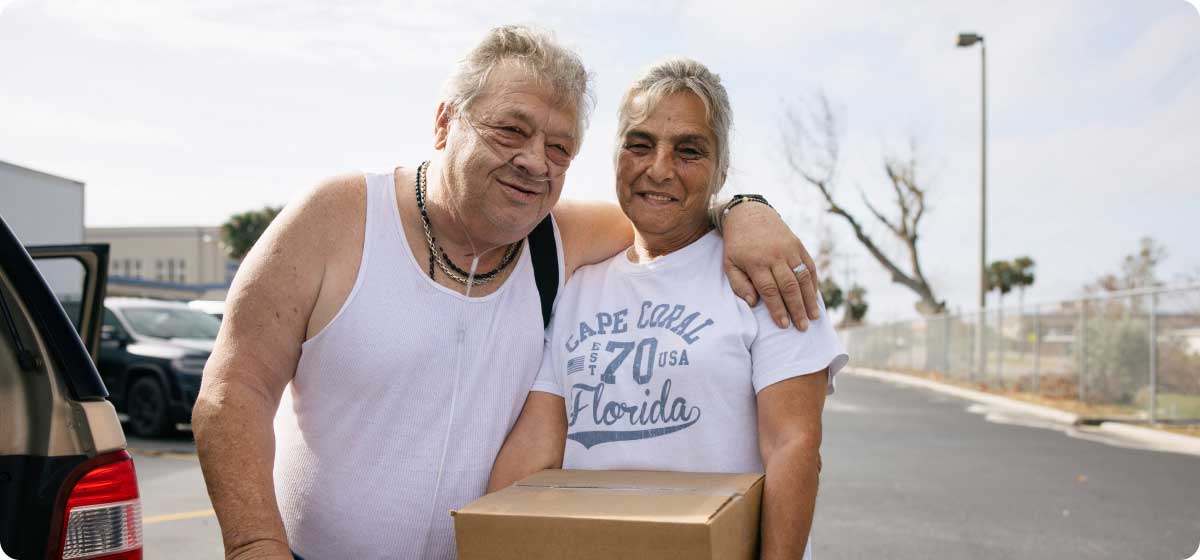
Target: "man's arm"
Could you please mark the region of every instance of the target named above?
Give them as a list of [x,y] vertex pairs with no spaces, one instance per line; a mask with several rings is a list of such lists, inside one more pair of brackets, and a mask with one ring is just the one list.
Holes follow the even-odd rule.
[[273,418],[286,384],[293,378],[313,310],[322,288],[328,255],[334,254],[336,244],[346,238],[344,224],[365,212],[365,186],[360,178],[322,184],[279,214],[243,261],[228,295],[227,311],[213,352],[206,365],[193,415],[193,428],[205,482],[220,525],[227,558],[292,558],[275,496],[272,476],[274,453]]
[[[753,307],[760,297],[767,306],[776,324],[783,328],[788,327],[789,319],[801,330],[807,329],[808,321],[819,318],[818,283],[814,262],[804,246],[774,210],[760,203],[749,202],[734,206],[724,220],[725,269],[735,293]],[[630,246],[633,240],[633,226],[617,205],[605,202],[560,200],[553,210],[562,235],[566,274],[568,278],[580,266],[602,262]],[[799,277],[791,269],[802,263],[807,264],[809,271]]]
[[564,399],[556,395],[539,391],[530,391],[520,416],[499,451],[491,473],[487,489],[488,494],[507,487],[515,482],[544,469],[561,467],[563,459],[567,430]]
[[[747,201],[732,208],[724,219],[723,229],[725,270],[735,293],[753,307],[760,296],[766,305],[775,323],[781,328],[787,328],[790,320],[801,331],[807,330],[809,322],[820,317],[819,288],[816,266],[803,244],[794,234],[775,210],[761,203]],[[792,269],[804,263],[808,270],[798,276]]]
[[762,511],[762,560],[798,559],[803,557],[812,523],[820,472],[821,418],[826,392],[828,371],[823,371],[791,378],[771,385],[760,391],[757,398],[758,410],[759,446],[766,472]]
[[572,200],[560,199],[553,209],[553,213],[559,228],[562,239],[564,258],[564,267],[568,278],[581,266],[603,262],[633,244],[633,226],[618,205],[606,202]]

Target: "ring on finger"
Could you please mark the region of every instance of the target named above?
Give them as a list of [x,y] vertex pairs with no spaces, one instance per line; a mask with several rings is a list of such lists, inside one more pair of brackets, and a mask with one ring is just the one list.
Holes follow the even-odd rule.
[[792,269],[792,270],[797,276],[808,273],[809,271],[808,267],[805,263],[801,263]]

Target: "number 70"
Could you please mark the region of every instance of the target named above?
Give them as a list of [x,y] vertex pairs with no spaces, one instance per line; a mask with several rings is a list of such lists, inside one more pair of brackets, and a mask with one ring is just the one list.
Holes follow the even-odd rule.
[[[616,355],[606,368],[601,377],[601,381],[607,384],[616,384],[616,379],[615,373],[628,356],[636,348],[633,365],[633,378],[639,384],[647,384],[652,377],[654,360],[657,344],[657,339],[652,337],[641,339],[638,343],[628,342],[609,341],[606,348],[607,352],[615,352]],[[642,369],[643,362],[645,366],[645,372],[643,376]]]

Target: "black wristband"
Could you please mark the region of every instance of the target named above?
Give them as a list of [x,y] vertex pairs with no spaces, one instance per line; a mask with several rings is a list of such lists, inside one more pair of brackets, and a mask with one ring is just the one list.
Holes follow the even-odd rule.
[[718,232],[723,234],[723,222],[729,211],[735,206],[744,202],[750,201],[764,204],[773,209],[764,196],[757,194],[736,194],[718,210],[712,218],[715,226]]
[[757,194],[735,194],[726,205],[722,212],[723,216],[727,214],[732,208],[744,202],[751,201],[761,203],[773,209],[773,208],[764,196]]

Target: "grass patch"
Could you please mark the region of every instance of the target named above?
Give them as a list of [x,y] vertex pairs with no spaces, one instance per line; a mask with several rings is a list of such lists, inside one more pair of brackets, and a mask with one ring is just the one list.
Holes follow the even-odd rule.
[[[1160,415],[1171,418],[1200,418],[1200,395],[1192,395],[1172,393],[1159,393],[1157,397],[1157,407]],[[1137,397],[1137,403],[1145,408],[1149,408],[1149,396],[1148,391],[1141,391]]]
[[[1084,403],[1073,398],[1050,396],[959,379],[921,370],[903,369],[893,369],[888,371],[939,382],[945,384],[1007,397],[1012,399],[1057,409],[1076,414],[1082,417],[1124,419],[1144,422],[1147,418],[1148,392],[1140,393],[1136,399],[1138,406]],[[1191,395],[1161,392],[1158,396],[1158,407],[1161,414],[1176,418],[1200,418],[1200,395]],[[1200,424],[1147,424],[1143,426],[1179,434],[1200,437]]]

